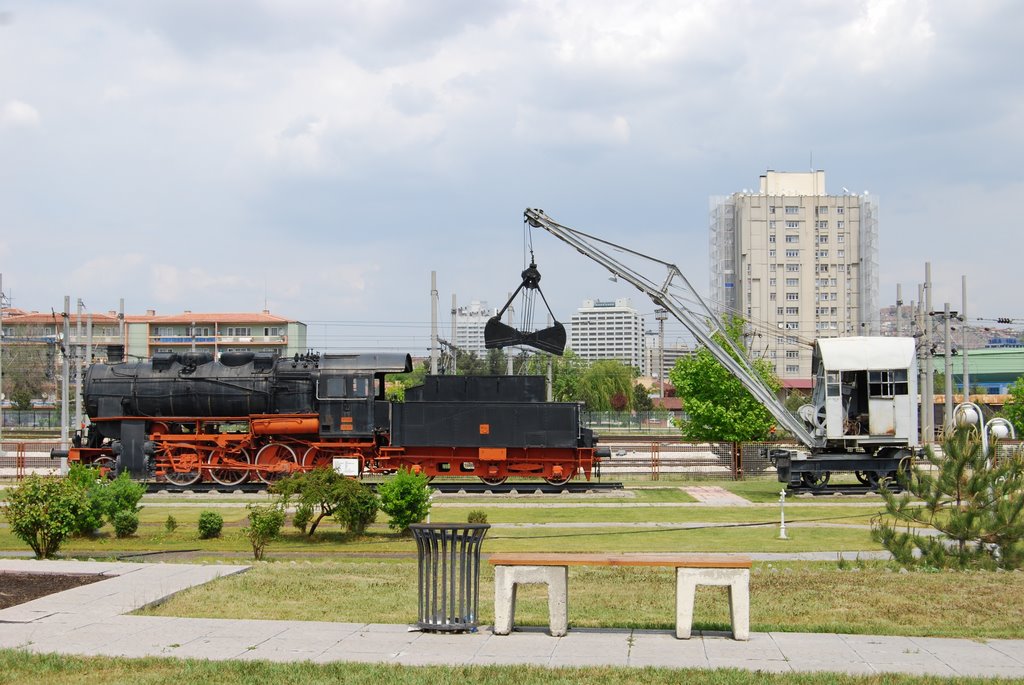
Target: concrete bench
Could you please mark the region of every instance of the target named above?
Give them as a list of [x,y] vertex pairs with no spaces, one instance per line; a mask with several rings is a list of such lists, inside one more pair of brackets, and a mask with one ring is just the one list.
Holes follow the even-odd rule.
[[555,636],[564,636],[568,631],[568,566],[617,566],[670,567],[676,569],[676,638],[687,639],[691,636],[696,585],[728,586],[732,633],[735,640],[749,640],[749,579],[751,560],[746,557],[725,555],[673,554],[573,554],[551,553],[501,553],[490,555],[489,561],[495,568],[495,635],[508,635],[513,629],[517,584],[545,583],[548,587],[550,632]]

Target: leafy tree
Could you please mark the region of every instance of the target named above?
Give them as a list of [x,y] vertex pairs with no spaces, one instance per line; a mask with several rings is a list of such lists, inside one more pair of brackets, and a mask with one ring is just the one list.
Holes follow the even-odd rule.
[[[679,359],[669,375],[688,417],[680,426],[684,437],[691,440],[742,442],[768,439],[775,420],[760,402],[754,398],[738,379],[723,366],[707,348],[701,348],[696,354]],[[769,361],[760,359],[752,363],[754,372],[776,393],[781,386]],[[733,318],[726,326],[725,333],[738,348],[742,349],[743,319]],[[714,336],[724,343],[721,332]]]
[[[992,447],[987,454],[982,448],[980,436],[975,426],[959,426],[949,433],[943,443],[943,457],[938,457],[930,446],[924,452],[929,469],[914,465],[911,474],[900,474],[900,482],[906,490],[898,496],[882,488],[886,511],[873,522],[872,536],[891,552],[896,562],[905,567],[920,566],[935,568],[993,568],[1016,569],[1024,565],[1024,454],[1019,450],[1013,455],[996,460]],[[933,528],[939,535],[923,535],[914,526]],[[896,530],[901,523],[907,526],[905,532]],[[915,550],[921,554],[915,559]]]
[[262,560],[267,543],[278,537],[285,520],[285,513],[282,507],[273,505],[265,506],[249,504],[247,508],[249,512],[249,526],[245,527],[242,532],[250,540],[255,560]]
[[122,538],[129,537],[137,531],[139,523],[138,513],[135,510],[125,509],[116,512],[111,522],[117,538]]
[[1008,389],[1009,398],[1003,409],[1003,416],[1010,421],[1014,428],[1018,437],[1024,437],[1024,376],[1017,379]]
[[13,534],[30,546],[38,559],[46,559],[56,554],[64,540],[78,529],[78,517],[86,505],[85,495],[82,489],[68,479],[41,478],[33,475],[25,479],[20,485],[9,491],[4,512]]
[[408,531],[410,525],[424,520],[429,513],[431,504],[430,498],[431,493],[426,476],[421,473],[417,474],[403,468],[379,486],[380,507],[390,518],[389,527],[403,533]]
[[24,346],[5,346],[2,358],[2,391],[12,402],[15,409],[24,410],[31,409],[33,400],[54,392],[52,368],[52,351],[45,347],[26,345]]
[[504,375],[507,371],[507,357],[505,352],[500,349],[491,349],[487,351],[485,373],[488,375]]
[[[333,516],[346,525],[361,532],[376,514],[376,500],[364,485],[329,468],[319,468],[308,472],[296,474],[278,481],[271,486],[271,492],[281,495],[283,506],[293,497],[298,497],[296,516],[292,523],[303,530],[302,522],[308,524],[307,536],[312,536],[324,517]],[[372,508],[372,513],[366,513]]]
[[633,410],[647,412],[653,410],[654,406],[648,390],[642,383],[636,383],[634,387],[633,398]]
[[790,412],[795,414],[800,407],[810,402],[810,398],[809,395],[799,390],[793,390],[787,397],[784,403],[785,408]]
[[616,360],[600,360],[594,362],[584,371],[579,386],[580,398],[590,411],[626,411],[631,408],[633,396],[634,372],[632,368]]

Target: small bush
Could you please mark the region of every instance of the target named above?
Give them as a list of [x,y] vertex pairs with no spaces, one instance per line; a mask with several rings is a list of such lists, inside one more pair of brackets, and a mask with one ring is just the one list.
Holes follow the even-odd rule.
[[244,528],[243,532],[250,541],[253,549],[254,559],[262,560],[266,545],[278,536],[285,520],[285,514],[283,508],[276,506],[264,506],[248,504],[250,525]]
[[117,514],[123,511],[135,513],[139,511],[139,503],[145,493],[145,486],[132,480],[127,472],[123,472],[116,479],[105,482],[100,490],[100,497],[103,504],[104,513],[108,521],[113,524]]
[[200,513],[198,524],[199,539],[210,539],[220,536],[223,525],[223,518],[219,513],[207,510]]
[[388,525],[393,529],[404,533],[408,532],[410,525],[424,520],[429,513],[431,504],[431,493],[426,475],[413,473],[403,468],[377,488],[381,503],[380,508],[392,518]]
[[9,490],[4,514],[10,524],[11,532],[30,546],[38,559],[50,558],[58,551],[63,541],[78,529],[80,516],[87,505],[86,497],[82,489],[72,481],[65,479],[45,479],[34,475],[28,477],[17,487]]
[[308,526],[313,517],[314,510],[312,504],[308,502],[300,502],[297,506],[292,521],[292,525],[303,533],[305,533]]
[[105,480],[98,469],[75,463],[70,466],[66,479],[71,484],[83,493],[84,503],[77,516],[73,532],[74,535],[92,535],[103,526],[104,520],[105,506],[103,498],[103,490],[105,486]]
[[178,525],[177,521],[173,515],[168,515],[164,525],[166,533],[173,533],[177,529]]
[[138,515],[135,511],[127,510],[121,510],[114,515],[112,523],[117,538],[125,538],[134,535],[138,528],[139,524],[139,519]]
[[472,510],[468,513],[467,522],[471,524],[486,524],[488,521],[487,513],[482,510]]
[[344,494],[340,506],[334,515],[336,520],[345,526],[347,530],[358,535],[363,534],[367,526],[375,521],[379,506],[378,499],[368,486],[351,479],[346,479],[343,489]]

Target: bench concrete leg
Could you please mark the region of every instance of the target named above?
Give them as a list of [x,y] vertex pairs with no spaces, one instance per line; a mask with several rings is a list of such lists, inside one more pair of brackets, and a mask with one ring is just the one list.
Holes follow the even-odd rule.
[[691,637],[696,586],[703,585],[728,586],[730,590],[729,594],[731,623],[734,640],[749,640],[749,569],[715,569],[677,568],[677,612],[676,635],[677,639],[687,639]]
[[548,585],[549,621],[550,631],[553,636],[559,637],[567,634],[567,588],[568,566],[507,566],[495,565],[495,616],[494,633],[498,635],[506,635],[510,633],[514,625],[516,586],[520,584],[542,583]]

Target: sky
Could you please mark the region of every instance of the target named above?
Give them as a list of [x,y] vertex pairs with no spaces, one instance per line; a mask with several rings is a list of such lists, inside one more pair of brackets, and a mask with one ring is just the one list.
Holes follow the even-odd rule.
[[[421,354],[429,347],[431,270],[437,272],[442,327],[448,324],[452,293],[460,305],[479,299],[500,307],[518,284],[529,244],[543,276],[541,286],[558,320],[567,321],[583,300],[630,297],[641,312],[654,311],[648,299],[542,231],[528,237],[521,220],[524,207],[542,207],[554,220],[677,264],[700,291],[708,291],[708,198],[756,187],[763,172],[825,169],[829,192],[867,192],[879,202],[880,304],[893,304],[898,282],[909,302],[931,262],[936,309],[947,299],[959,311],[962,275],[969,281],[968,319],[1024,318],[1020,296],[1021,200],[1024,194],[1024,73],[1020,68],[1024,3],[1009,1],[825,0],[665,2],[418,0],[0,1],[0,268],[4,291],[16,308],[59,311],[67,294],[96,313],[116,309],[121,298],[133,314],[263,310],[309,324],[309,345],[323,349],[395,349]],[[666,344],[683,331],[669,327]]]

